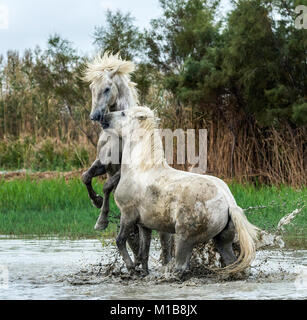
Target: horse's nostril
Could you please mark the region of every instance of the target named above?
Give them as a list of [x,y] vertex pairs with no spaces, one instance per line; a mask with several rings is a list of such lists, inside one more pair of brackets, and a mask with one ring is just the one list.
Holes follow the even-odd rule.
[[95,112],[94,114],[90,115],[90,119],[93,121],[100,121],[102,117],[102,116],[101,112]]

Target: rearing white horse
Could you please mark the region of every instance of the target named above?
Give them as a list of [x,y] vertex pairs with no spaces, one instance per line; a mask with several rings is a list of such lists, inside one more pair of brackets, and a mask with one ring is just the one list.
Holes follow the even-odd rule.
[[[188,268],[193,247],[200,242],[208,242],[212,237],[226,267],[222,268],[223,272],[234,273],[242,270],[249,266],[255,255],[255,244],[258,228],[249,223],[242,210],[237,204],[227,185],[221,180],[215,177],[176,170],[168,166],[164,156],[164,152],[161,138],[157,130],[157,122],[152,111],[145,107],[134,107],[120,112],[113,112],[105,116],[103,123],[104,130],[113,131],[123,139],[123,149],[121,173],[121,178],[115,193],[115,200],[121,211],[120,231],[117,240],[117,245],[128,269],[133,269],[133,264],[126,248],[126,242],[129,228],[136,223],[140,226],[140,257],[144,271],[148,272],[148,254],[149,250],[148,241],[152,229],[176,234],[176,271],[183,274]],[[236,257],[231,247],[237,231],[241,250],[240,257]],[[142,128],[142,137],[139,133]]]
[[[118,53],[114,55],[106,51],[103,56],[97,55],[93,61],[88,63],[84,72],[84,80],[91,83],[90,87],[92,92],[92,108],[90,116],[91,120],[101,123],[106,113],[113,111],[117,111],[127,109],[138,104],[136,85],[130,80],[130,76],[136,67],[132,61],[126,61],[121,59]],[[96,207],[101,208],[101,212],[97,220],[95,227],[96,230],[104,230],[108,224],[109,202],[110,193],[115,189],[120,178],[120,169],[121,151],[117,162],[113,162],[108,156],[112,149],[112,141],[109,141],[109,135],[102,131],[98,142],[97,153],[97,159],[87,171],[82,176],[82,180],[86,186],[90,197],[93,203]],[[162,263],[167,264],[171,257],[171,237],[169,234],[159,233],[162,251]],[[93,177],[101,175],[107,173],[108,179],[104,185],[103,190],[105,196],[103,198],[96,194],[91,183]],[[128,239],[129,245],[137,257],[139,244],[138,237],[137,227]]]

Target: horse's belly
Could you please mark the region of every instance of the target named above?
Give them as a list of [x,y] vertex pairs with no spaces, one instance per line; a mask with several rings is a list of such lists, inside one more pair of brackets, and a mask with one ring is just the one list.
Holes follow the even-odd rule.
[[171,233],[175,233],[175,225],[170,216],[165,212],[160,212],[149,210],[145,210],[141,212],[140,213],[139,223],[147,228],[163,232]]

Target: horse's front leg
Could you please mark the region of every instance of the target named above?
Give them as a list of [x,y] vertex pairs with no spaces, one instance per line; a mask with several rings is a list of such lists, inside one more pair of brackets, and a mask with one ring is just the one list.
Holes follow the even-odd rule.
[[137,221],[124,219],[122,215],[120,225],[120,230],[118,235],[116,239],[116,243],[119,251],[125,263],[128,270],[129,271],[133,271],[135,267],[134,263],[133,262],[128,253],[126,245],[127,240],[131,231],[131,229],[136,222]]
[[109,178],[105,183],[103,189],[104,197],[101,212],[98,218],[94,228],[96,230],[104,230],[107,228],[109,221],[108,222],[109,204],[109,200],[111,192],[116,188],[119,182],[120,178],[120,169],[119,171],[115,173],[115,175]]
[[137,225],[135,223],[131,228],[128,239],[127,241],[128,241],[129,246],[131,249],[133,253],[134,257],[134,265],[137,266],[141,264],[141,262],[139,259],[139,249],[140,245],[139,236],[139,229]]
[[173,245],[173,235],[169,233],[161,232],[159,232],[159,234],[161,245],[161,252],[160,259],[162,260],[162,264],[163,266],[167,265],[170,261],[172,257]]
[[101,208],[103,204],[103,198],[95,192],[92,186],[92,178],[102,175],[106,173],[106,166],[102,164],[101,163],[99,159],[97,159],[91,166],[87,171],[82,174],[82,180],[83,182],[86,186],[88,193],[89,196],[94,206],[98,207],[96,208]]
[[143,271],[146,275],[149,273],[148,268],[148,263],[150,246],[151,240],[152,230],[140,225],[138,225],[139,229],[139,249],[138,260],[141,262]]

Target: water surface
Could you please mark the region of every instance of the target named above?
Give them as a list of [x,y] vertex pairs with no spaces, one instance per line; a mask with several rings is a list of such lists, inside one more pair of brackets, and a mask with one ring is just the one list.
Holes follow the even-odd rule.
[[8,286],[3,286],[3,280],[0,273],[0,299],[189,299],[193,300],[202,299],[307,299],[307,250],[266,250],[258,251],[249,276],[243,280],[221,282],[216,279],[201,279],[193,278],[183,283],[173,282],[159,282],[154,279],[159,267],[158,257],[159,253],[153,244],[150,261],[151,275],[144,279],[126,281],[121,277],[104,278],[102,274],[105,268],[105,264],[112,262],[117,249],[111,245],[105,247],[97,240],[61,240],[57,239],[47,240],[13,239],[1,238],[0,243],[0,270],[8,270],[9,277]]

